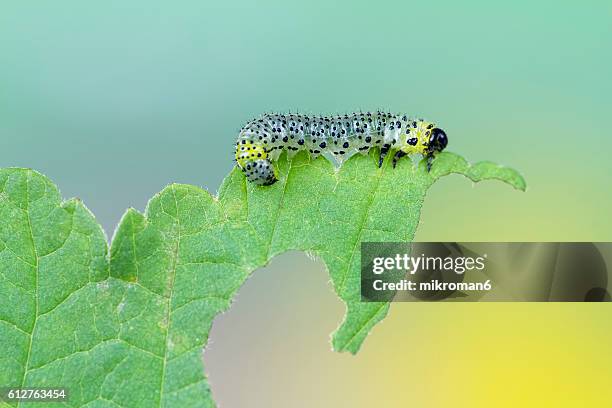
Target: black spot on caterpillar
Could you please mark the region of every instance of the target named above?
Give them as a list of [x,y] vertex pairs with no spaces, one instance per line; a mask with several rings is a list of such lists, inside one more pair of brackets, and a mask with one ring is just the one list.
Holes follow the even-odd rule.
[[236,144],[235,159],[249,181],[262,185],[271,185],[277,181],[277,175],[273,163],[284,149],[292,154],[299,150],[308,150],[313,158],[323,153],[329,153],[337,157],[347,157],[356,152],[367,154],[372,147],[380,147],[379,167],[381,166],[385,157],[389,152],[394,151],[393,162],[394,167],[399,159],[407,155],[420,154],[427,158],[427,168],[430,169],[433,158],[446,147],[448,140],[444,131],[436,127],[433,123],[418,119],[412,119],[404,115],[379,112],[354,113],[335,116],[313,116],[294,114],[266,114],[247,123],[241,130]]

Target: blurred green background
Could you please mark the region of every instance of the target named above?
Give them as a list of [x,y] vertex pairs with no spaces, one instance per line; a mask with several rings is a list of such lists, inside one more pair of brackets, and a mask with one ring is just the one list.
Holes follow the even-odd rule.
[[[520,193],[498,183],[473,184],[457,175],[435,184],[426,200],[417,239],[425,241],[612,241],[611,136],[608,125],[612,106],[612,3],[606,1],[564,2],[543,1],[489,2],[406,2],[156,1],[132,0],[35,2],[10,0],[0,3],[0,166],[33,167],[57,182],[65,197],[80,196],[110,234],[127,206],[143,210],[148,199],[170,182],[196,183],[214,193],[231,167],[233,141],[244,122],[265,111],[298,111],[306,113],[331,113],[382,108],[433,119],[450,134],[449,149],[472,161],[491,160],[520,169],[528,180],[528,192]],[[394,304],[386,321],[377,326],[356,357],[331,352],[327,337],[341,319],[344,307],[335,299],[322,264],[295,253],[283,255],[246,283],[231,311],[216,320],[206,357],[215,399],[224,407],[441,406],[607,406],[612,402],[609,380],[612,374],[610,306],[582,304]]]

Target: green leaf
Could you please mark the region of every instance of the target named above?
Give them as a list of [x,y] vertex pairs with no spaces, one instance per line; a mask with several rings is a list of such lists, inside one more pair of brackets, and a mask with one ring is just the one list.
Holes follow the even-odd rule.
[[130,208],[121,220],[109,252],[103,231],[88,210],[77,199],[61,203],[57,188],[41,174],[25,169],[0,169],[0,348],[0,384],[10,386],[69,387],[69,406],[174,407],[214,407],[205,374],[202,356],[214,317],[228,309],[237,290],[254,270],[267,264],[274,256],[289,250],[309,251],[324,260],[336,292],[347,307],[346,317],[331,339],[335,350],[356,353],[373,326],[387,315],[389,303],[360,303],[360,241],[411,241],[418,225],[420,212],[427,190],[440,177],[456,172],[476,181],[496,178],[524,191],[526,183],[516,171],[486,162],[472,165],[453,153],[439,154],[430,173],[422,162],[417,166],[404,159],[393,170],[388,160],[378,169],[376,151],[367,156],[355,155],[338,169],[324,157],[312,160],[303,152],[290,160],[283,154],[278,161],[279,181],[271,187],[260,187],[246,182],[242,173],[235,168],[225,180],[216,198],[198,187],[174,184],[167,187],[150,201],[143,215]]

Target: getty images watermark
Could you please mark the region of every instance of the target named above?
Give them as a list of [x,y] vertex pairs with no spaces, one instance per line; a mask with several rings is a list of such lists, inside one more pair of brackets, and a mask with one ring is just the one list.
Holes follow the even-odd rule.
[[362,301],[391,301],[440,300],[455,296],[463,296],[468,292],[480,292],[492,290],[492,281],[482,273],[486,268],[487,254],[466,253],[456,244],[421,243],[417,244],[399,243],[362,243],[361,270]]
[[[463,274],[467,271],[483,271],[485,267],[486,254],[476,257],[430,256],[423,254],[414,257],[404,252],[404,254],[397,254],[393,257],[377,257],[373,259],[372,268],[372,273],[377,276],[390,271],[402,271],[409,275],[414,275],[418,272],[451,271],[457,274]],[[373,283],[374,290],[382,291],[387,290],[408,290],[413,291],[418,290],[422,291],[441,290],[491,290],[490,278],[483,282],[446,282],[435,279],[427,281],[416,281],[409,279],[402,279],[397,282],[386,282],[382,279],[376,279]]]
[[437,301],[441,300],[464,301],[572,301],[578,302],[610,301],[608,264],[612,259],[612,243],[389,243],[363,242],[361,248],[361,300],[367,302],[412,301]]

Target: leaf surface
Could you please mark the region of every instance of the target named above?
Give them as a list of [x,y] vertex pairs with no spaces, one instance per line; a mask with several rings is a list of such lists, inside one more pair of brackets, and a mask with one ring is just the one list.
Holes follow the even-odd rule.
[[416,166],[406,159],[393,170],[388,159],[379,170],[375,153],[366,156],[356,155],[337,168],[323,157],[312,160],[303,152],[290,160],[283,154],[278,161],[279,181],[270,187],[260,187],[246,182],[242,173],[235,168],[224,181],[216,197],[193,185],[171,185],[152,198],[143,214],[130,208],[120,222],[109,251],[103,231],[90,212],[76,199],[62,203],[57,188],[41,174],[25,169],[0,169],[0,345],[5,352],[0,355],[0,383],[8,386],[69,387],[68,406],[125,407],[214,407],[202,357],[214,317],[228,309],[238,289],[254,270],[267,264],[274,256],[289,250],[309,251],[322,259],[327,266],[335,292],[347,306],[346,317],[331,339],[335,350],[356,353],[372,328],[387,315],[389,304],[360,302],[360,242],[365,241],[411,241],[418,225],[421,207],[429,187],[440,177],[456,172],[476,181],[496,178],[524,191],[526,183],[516,171],[487,162],[472,165],[453,153],[441,153],[428,173],[423,162]]

